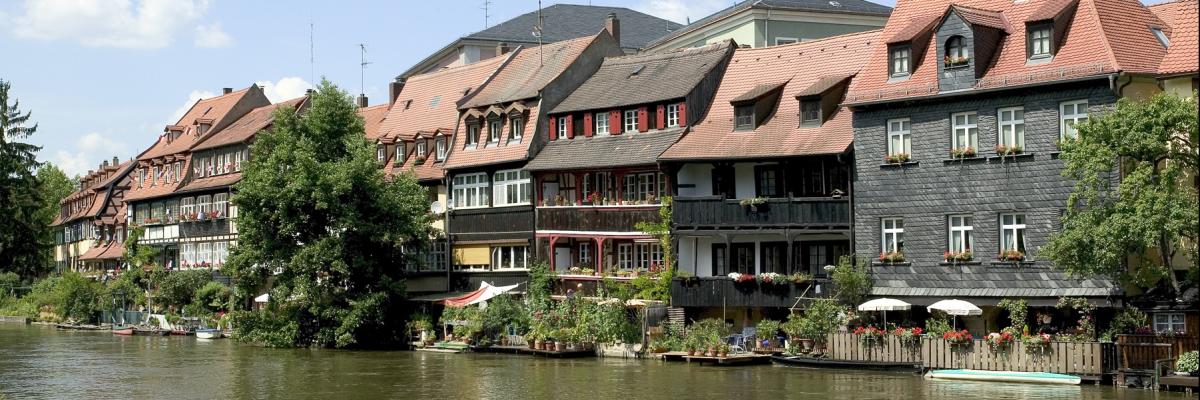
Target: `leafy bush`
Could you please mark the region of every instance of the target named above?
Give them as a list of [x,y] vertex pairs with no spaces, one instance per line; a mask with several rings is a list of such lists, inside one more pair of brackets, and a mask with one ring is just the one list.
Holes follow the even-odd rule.
[[872,284],[869,273],[869,267],[866,261],[853,256],[844,256],[839,259],[839,264],[833,271],[831,276],[836,288],[836,297],[846,305],[856,305],[862,302],[870,291]]
[[197,291],[212,281],[212,274],[207,270],[198,269],[167,272],[157,283],[157,288],[155,301],[158,305],[179,308],[191,303]]
[[236,311],[231,314],[233,324],[238,327],[234,334],[234,339],[243,342],[254,343],[269,347],[294,347],[300,345],[297,333],[301,328],[294,315],[299,313],[291,309],[273,312],[253,311]]
[[214,313],[223,310],[227,310],[231,308],[231,303],[233,300],[233,294],[232,289],[225,285],[215,281],[209,281],[195,291],[190,305],[201,310],[205,313]]
[[756,324],[756,332],[758,339],[774,339],[781,327],[780,321],[764,318]]
[[1022,330],[1020,332],[1028,332],[1027,318],[1028,312],[1027,302],[1023,299],[1010,299],[1006,298],[1001,300],[996,307],[1006,310],[1009,314],[1010,327]]
[[730,326],[720,319],[712,318],[708,318],[699,321],[693,324],[689,331],[688,336],[695,339],[698,347],[706,347],[717,346],[723,343],[724,338],[730,334]]
[[1176,363],[1176,371],[1182,372],[1193,373],[1197,372],[1198,368],[1198,363],[1200,363],[1200,352],[1196,351],[1191,351],[1180,355]]
[[99,284],[74,272],[67,272],[62,274],[55,291],[55,310],[60,317],[66,320],[83,322],[92,320],[98,310],[96,299],[100,296],[101,290]]
[[1134,333],[1140,328],[1144,328],[1149,326],[1148,316],[1138,309],[1131,307],[1125,307],[1114,315],[1109,328],[1101,336],[1101,340],[1110,342],[1114,340],[1116,335]]
[[948,317],[943,313],[937,312],[927,320],[925,330],[931,335],[937,337],[943,336],[946,333],[952,331],[952,327]]

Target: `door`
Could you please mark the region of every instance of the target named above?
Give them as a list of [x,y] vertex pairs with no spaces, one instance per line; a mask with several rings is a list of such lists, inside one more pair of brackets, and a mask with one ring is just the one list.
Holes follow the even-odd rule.
[[555,247],[555,270],[559,272],[566,272],[571,266],[572,261],[571,254],[571,248],[569,247],[557,246],[559,247]]

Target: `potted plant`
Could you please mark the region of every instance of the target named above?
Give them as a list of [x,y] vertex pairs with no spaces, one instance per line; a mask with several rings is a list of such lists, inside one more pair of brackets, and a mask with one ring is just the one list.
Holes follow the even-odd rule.
[[956,331],[951,330],[943,334],[943,339],[953,347],[960,348],[964,348],[970,346],[973,342],[973,336],[965,328],[964,330]]
[[996,154],[1002,157],[1016,155],[1022,153],[1022,147],[1014,145],[1010,146],[999,144],[995,147]]
[[1191,375],[1195,374],[1200,366],[1200,352],[1196,351],[1192,351],[1181,354],[1176,362],[1175,369],[1175,373],[1179,375]]
[[729,345],[727,344],[718,344],[717,347],[718,354],[716,355],[719,357],[727,357],[728,355],[729,349]]
[[1016,340],[1015,336],[1010,331],[1003,331],[998,333],[994,332],[989,334],[985,339],[990,351],[995,352],[1003,352],[1008,351]]
[[897,251],[891,252],[881,252],[878,258],[879,262],[887,264],[901,263],[905,261],[905,256],[903,252]]
[[1051,337],[1049,334],[1041,333],[1030,335],[1022,337],[1021,341],[1027,354],[1044,354],[1050,350]]
[[768,319],[763,318],[756,325],[757,335],[760,340],[759,343],[766,341],[767,345],[762,347],[769,348],[776,348],[776,336],[781,326],[781,322],[776,320]]
[[947,262],[968,262],[973,260],[973,255],[972,250],[968,249],[962,252],[958,252],[948,251],[944,252],[944,260]]
[[582,274],[583,269],[579,267],[572,267],[568,268],[568,273],[573,275],[577,275]]
[[898,153],[896,154],[890,154],[885,156],[884,161],[889,164],[900,164],[908,162],[910,159],[910,153]]
[[595,270],[593,268],[585,267],[581,269],[581,273],[584,275],[588,275],[590,276],[595,274]]
[[969,146],[965,147],[961,147],[957,148],[951,150],[951,157],[954,159],[961,159],[975,157],[976,155],[976,148]]
[[788,278],[792,283],[797,284],[803,284],[808,283],[813,281],[813,276],[810,274],[799,272],[791,274]]
[[787,283],[787,280],[785,280],[783,275],[777,273],[771,272],[767,272],[758,275],[757,277],[758,281],[764,284],[779,284],[781,285]]
[[1015,250],[1004,250],[999,253],[997,257],[998,261],[1014,262],[1018,262],[1024,260],[1025,256],[1021,251]]
[[739,201],[739,205],[751,212],[758,212],[760,206],[764,206],[767,202],[766,198],[757,197],[751,198],[743,199]]

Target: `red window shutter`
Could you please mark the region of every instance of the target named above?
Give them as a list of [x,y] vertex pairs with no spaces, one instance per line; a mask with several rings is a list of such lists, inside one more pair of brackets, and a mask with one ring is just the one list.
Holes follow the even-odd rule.
[[553,116],[549,118],[549,140],[553,141],[556,140],[558,135],[557,118]]
[[569,139],[574,139],[574,134],[573,123],[574,123],[572,115],[568,115],[564,117],[566,120],[565,124],[566,128],[566,137]]
[[588,112],[584,114],[584,117],[583,121],[584,125],[583,130],[585,137],[592,137],[593,135],[594,124],[593,121],[593,113]]
[[648,106],[643,106],[638,108],[637,113],[638,117],[637,126],[638,132],[646,132],[648,129]]
[[621,119],[621,110],[613,110],[609,112],[610,120],[610,133],[613,135],[617,135],[621,134],[623,129],[623,125]]
[[656,129],[660,130],[665,128],[665,105],[661,104],[656,107]]
[[679,126],[686,126],[688,122],[687,119],[686,106],[686,102],[681,102],[678,107],[679,109],[678,114],[679,112],[678,120],[679,118]]

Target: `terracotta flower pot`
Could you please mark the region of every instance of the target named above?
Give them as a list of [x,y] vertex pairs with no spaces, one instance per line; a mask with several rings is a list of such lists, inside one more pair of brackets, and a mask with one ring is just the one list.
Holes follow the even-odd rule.
[[690,356],[695,356],[696,354],[696,349],[688,349],[687,351],[687,355]]
[[527,346],[528,344],[529,349],[539,349],[541,346],[541,340],[537,340],[533,341],[527,341]]
[[806,339],[800,339],[800,343],[803,349],[803,352],[807,353],[812,351],[814,346],[814,341],[811,339],[804,338]]
[[708,347],[705,353],[705,356],[711,357],[716,356],[717,352],[715,348],[710,346],[711,347]]
[[557,342],[557,340],[554,344],[554,348],[553,350],[557,352],[561,352],[564,350],[565,344],[562,342]]

